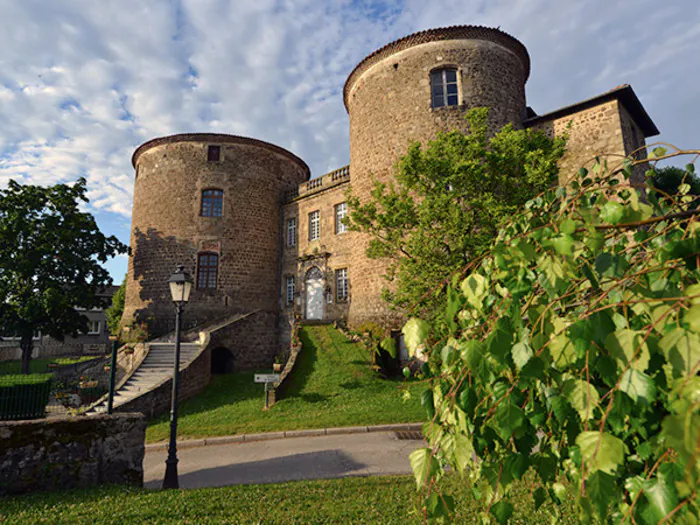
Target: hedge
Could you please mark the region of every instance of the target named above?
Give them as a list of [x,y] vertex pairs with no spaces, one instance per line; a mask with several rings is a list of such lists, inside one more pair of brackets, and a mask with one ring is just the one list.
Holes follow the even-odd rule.
[[30,374],[28,375],[10,375],[0,376],[0,420],[36,419],[44,416],[45,408],[48,404],[53,374]]

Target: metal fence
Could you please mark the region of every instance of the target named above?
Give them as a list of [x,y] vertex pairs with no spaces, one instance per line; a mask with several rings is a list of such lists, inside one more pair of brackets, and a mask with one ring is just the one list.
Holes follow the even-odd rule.
[[109,388],[111,359],[108,354],[101,356],[85,356],[35,359],[30,362],[30,374],[26,375],[21,374],[21,363],[17,361],[0,361],[0,420],[16,420],[68,415],[78,415],[108,392]]

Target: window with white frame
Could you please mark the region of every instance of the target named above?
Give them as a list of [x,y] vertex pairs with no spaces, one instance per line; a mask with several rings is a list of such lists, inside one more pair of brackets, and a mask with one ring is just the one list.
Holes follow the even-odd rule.
[[99,335],[101,332],[101,321],[97,320],[89,320],[88,323],[88,330],[87,334],[90,335]]
[[291,305],[294,301],[295,289],[295,276],[286,276],[286,303]]
[[320,213],[318,210],[310,213],[309,216],[309,241],[312,241],[320,239]]
[[431,102],[433,108],[448,106],[458,106],[458,94],[457,69],[451,68],[436,70],[430,73],[431,92]]
[[347,230],[347,226],[343,223],[343,219],[347,216],[347,204],[344,202],[335,206],[335,233],[338,234],[345,233]]
[[[0,339],[8,341],[20,341],[22,337],[16,335],[4,336],[0,335]],[[40,340],[42,336],[40,331],[34,331],[33,334],[32,339],[35,341]]]
[[297,221],[296,217],[287,220],[286,239],[286,244],[288,247],[292,247],[296,245],[297,233]]
[[348,272],[346,267],[341,269],[337,269],[335,273],[336,275],[336,294],[338,302],[343,302],[348,300],[349,285],[348,280]]

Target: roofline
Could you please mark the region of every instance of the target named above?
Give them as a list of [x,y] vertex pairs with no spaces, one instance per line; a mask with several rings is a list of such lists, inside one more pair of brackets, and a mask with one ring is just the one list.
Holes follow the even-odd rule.
[[180,142],[203,142],[240,144],[256,146],[265,148],[275,153],[285,156],[299,165],[307,173],[307,179],[310,178],[310,170],[307,164],[299,157],[287,150],[274,144],[257,139],[235,135],[212,133],[185,133],[183,134],[176,134],[152,139],[140,145],[134,152],[132,156],[132,166],[135,168],[140,155],[152,147]]
[[660,132],[644,108],[641,102],[629,84],[624,84],[612,90],[568,106],[563,107],[545,114],[532,117],[523,121],[524,127],[530,127],[540,122],[559,118],[579,112],[613,100],[619,100],[630,114],[643,133],[645,138],[658,135]]
[[526,48],[519,40],[499,29],[482,26],[468,25],[456,25],[445,27],[435,28],[410,34],[387,44],[368,55],[351,71],[345,83],[343,91],[343,98],[346,112],[348,108],[348,96],[350,88],[354,81],[373,65],[398,52],[415,46],[434,41],[457,40],[465,40],[470,39],[490,41],[503,45],[511,50],[521,59],[525,73],[525,81],[527,81],[530,71],[530,58]]

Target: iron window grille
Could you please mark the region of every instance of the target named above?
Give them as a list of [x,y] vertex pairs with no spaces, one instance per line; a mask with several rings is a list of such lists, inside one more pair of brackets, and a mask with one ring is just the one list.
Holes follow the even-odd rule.
[[430,73],[431,85],[431,99],[433,108],[437,108],[447,106],[458,106],[458,93],[457,70],[453,68],[447,68],[434,71]]

